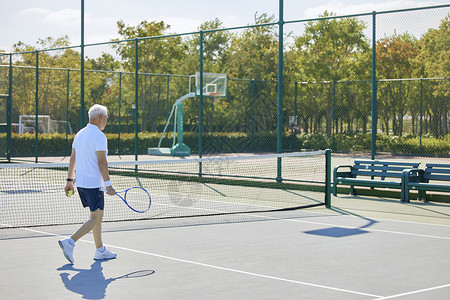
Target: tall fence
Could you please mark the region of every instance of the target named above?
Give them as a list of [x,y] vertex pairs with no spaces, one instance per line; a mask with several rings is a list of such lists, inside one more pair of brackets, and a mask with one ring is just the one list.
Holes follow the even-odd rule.
[[[281,14],[278,22],[266,14],[255,15],[255,25],[222,29],[220,21],[205,23],[199,32],[180,34],[146,36],[135,28],[135,34],[119,41],[69,47],[57,45],[51,49],[20,48],[14,53],[0,53],[0,157],[36,156],[69,155],[74,134],[87,123],[87,109],[95,103],[102,103],[110,109],[107,129],[110,154],[145,154],[148,147],[156,147],[175,100],[192,90],[193,82],[189,76],[197,72],[227,73],[228,79],[226,98],[213,98],[203,95],[186,101],[184,109],[184,142],[197,154],[249,152],[273,152],[330,148],[336,152],[363,152],[374,158],[379,153],[450,157],[450,73],[448,54],[450,4],[431,7],[343,16],[337,16],[327,13],[317,19],[284,21]],[[81,69],[79,48],[86,56]],[[156,28],[158,23],[146,23],[147,28]],[[171,134],[162,144],[170,145]]]

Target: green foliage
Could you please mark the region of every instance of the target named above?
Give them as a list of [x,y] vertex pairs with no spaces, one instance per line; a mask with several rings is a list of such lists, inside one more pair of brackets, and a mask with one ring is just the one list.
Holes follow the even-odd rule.
[[[364,29],[368,26],[364,23],[356,18],[344,18],[342,19],[325,19],[308,22],[304,34],[295,39],[295,44],[299,59],[299,64],[302,68],[303,81],[314,81],[331,80],[354,79],[351,73],[351,67],[357,59],[361,59],[360,54],[369,50],[368,41],[364,34]],[[326,17],[333,16],[333,14],[326,11],[321,17]]]
[[398,154],[405,153],[405,149],[407,149],[408,153],[413,153],[417,155],[430,156],[437,156],[448,157],[450,154],[450,135],[447,135],[444,139],[426,138],[422,138],[421,142],[419,138],[415,138],[395,137],[391,138],[390,142],[388,146],[390,152],[394,154]]
[[[229,55],[229,63],[225,71],[232,78],[246,78],[262,80],[276,80],[278,72],[278,40],[275,26],[262,26],[260,27],[253,27],[245,29],[243,33],[239,35],[234,35],[231,43]],[[276,17],[265,14],[259,15],[255,13],[255,24],[259,24],[272,23]]]
[[[203,134],[204,153],[263,152],[276,152],[276,133],[266,133],[254,139],[248,134],[237,132],[231,133],[217,133],[212,136],[208,134]],[[377,152],[388,152],[399,155],[416,155],[446,157],[450,157],[450,134],[441,139],[431,138],[409,138],[377,134]],[[300,135],[285,134],[283,138],[283,151],[320,150],[333,148],[333,139],[321,134],[308,134]],[[74,134],[67,137],[63,134],[39,134],[39,156],[60,155],[70,155]],[[341,135],[334,135],[334,147],[340,152],[370,152],[371,144],[371,134],[358,134],[353,136]],[[135,154],[135,137],[134,133],[120,134],[120,140],[118,134],[107,134],[109,155]],[[12,134],[12,140],[13,156],[33,156],[35,152],[35,135],[29,134]],[[157,147],[161,134],[153,133],[138,133],[138,154],[147,154],[147,149]],[[189,146],[193,153],[198,153],[198,146],[199,138],[198,133],[185,133],[184,138],[185,143]],[[6,143],[6,134],[2,133],[0,137],[0,143]],[[162,147],[171,147],[173,137],[169,134],[169,144]]]
[[[291,114],[296,102],[302,135],[283,137],[283,149],[320,149],[333,147],[339,151],[369,151],[371,146],[368,130],[371,118],[371,46],[367,34],[371,22],[361,17],[335,18],[333,13],[325,12],[322,19],[296,24],[305,30],[285,34],[284,58],[283,119],[287,129],[287,117]],[[119,20],[116,27],[123,42],[113,44],[114,55],[104,53],[99,57],[85,59],[85,109],[95,103],[105,104],[110,110],[110,131],[134,131],[134,113],[138,112],[139,152],[145,153],[147,147],[157,146],[159,134],[174,101],[188,92],[188,76],[200,70],[200,34],[185,36],[161,37],[170,34],[170,25],[160,21],[143,21],[133,27]],[[228,77],[228,97],[214,102],[207,98],[203,99],[203,127],[215,133],[203,135],[204,152],[273,152],[276,148],[278,55],[278,29],[273,15],[255,13],[254,20],[255,25],[272,24],[264,26],[253,26],[240,30],[225,30],[222,21],[217,18],[203,23],[198,29],[203,32],[203,72],[227,73]],[[426,155],[448,154],[448,112],[450,65],[450,15],[446,15],[438,28],[431,28],[419,39],[407,33],[386,36],[376,41],[377,77],[383,79],[443,77],[448,79],[412,81],[378,81],[377,108],[381,130],[399,136],[378,135],[377,151],[390,151],[394,153],[422,153]],[[40,39],[33,46],[18,42],[12,50],[31,52],[14,56],[12,121],[17,122],[19,115],[48,114],[54,120],[69,120],[74,131],[79,130],[80,93],[80,69],[80,53],[71,49],[44,51],[36,54],[35,50],[66,47],[70,45],[68,36],[55,39],[51,37]],[[200,100],[196,98],[184,102],[185,141],[197,152]],[[48,149],[47,153],[66,153],[71,137],[39,135],[38,149]],[[111,153],[134,153],[134,134],[113,135],[109,136]],[[15,136],[13,146],[17,153],[32,153],[34,149],[34,136]],[[8,67],[1,66],[0,89],[7,89]],[[35,69],[37,57],[39,64],[38,104],[36,101],[36,78]],[[136,38],[142,38],[138,43],[138,79],[134,77],[136,58]],[[294,85],[296,81],[321,82],[312,84],[300,84],[294,95]],[[419,136],[419,119],[421,133],[424,137],[421,141],[404,135]],[[0,56],[2,64],[9,64],[9,56]],[[135,88],[136,79],[138,84],[137,96]],[[136,96],[139,104],[134,107]]]

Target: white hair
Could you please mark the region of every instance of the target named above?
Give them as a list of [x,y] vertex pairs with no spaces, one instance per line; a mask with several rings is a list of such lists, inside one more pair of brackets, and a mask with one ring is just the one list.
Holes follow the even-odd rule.
[[90,108],[88,112],[89,118],[90,120],[97,116],[101,115],[106,116],[107,116],[107,108],[104,106],[99,104],[95,104]]

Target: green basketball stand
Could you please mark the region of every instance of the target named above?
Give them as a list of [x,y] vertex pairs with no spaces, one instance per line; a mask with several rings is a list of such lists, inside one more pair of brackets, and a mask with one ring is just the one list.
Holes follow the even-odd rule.
[[[226,84],[227,78],[226,74],[208,73],[203,73],[203,88],[200,87],[200,74],[198,71],[195,75],[191,75],[189,79],[189,90],[191,91],[191,79],[195,77],[195,86],[194,88],[195,92],[190,92],[177,100],[174,104],[158,144],[158,148],[148,148],[148,155],[169,156],[185,157],[191,155],[191,149],[183,142],[183,102],[189,98],[192,98],[200,95],[200,91],[203,90],[203,95],[207,97],[226,97]],[[174,122],[173,141],[171,148],[162,148],[161,143],[167,133],[167,129],[170,123],[170,120],[175,112]]]
[[[184,143],[183,138],[183,131],[184,133],[183,124],[183,101],[189,98],[197,96],[194,93],[188,93],[176,101],[172,108],[172,110],[165,127],[162,135],[159,141],[157,148],[148,148],[148,155],[168,156],[172,156],[183,157],[191,155],[191,151],[189,147]],[[175,112],[175,116],[174,133],[173,143],[171,148],[162,148],[161,143],[163,139],[166,134],[167,128],[174,112]]]

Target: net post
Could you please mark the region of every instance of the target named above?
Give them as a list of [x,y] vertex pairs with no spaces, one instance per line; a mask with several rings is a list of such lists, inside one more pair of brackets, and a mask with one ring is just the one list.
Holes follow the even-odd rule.
[[326,148],[325,153],[325,161],[326,167],[325,174],[326,172],[325,192],[325,204],[326,208],[330,208],[331,206],[331,150]]

